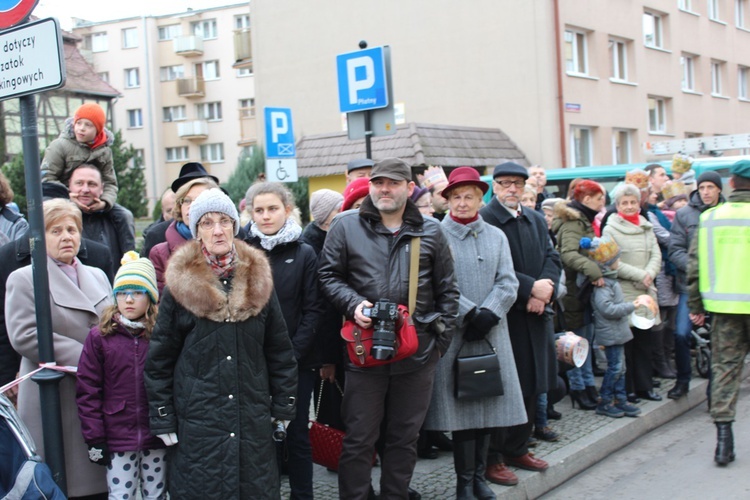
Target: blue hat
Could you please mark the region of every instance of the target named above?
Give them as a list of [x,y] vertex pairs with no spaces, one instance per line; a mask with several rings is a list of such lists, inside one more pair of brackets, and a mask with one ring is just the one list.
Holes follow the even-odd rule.
[[513,162],[506,162],[495,166],[493,173],[493,179],[494,179],[500,176],[519,176],[525,179],[529,177],[527,169],[521,165]]
[[747,179],[750,179],[750,160],[740,160],[732,165],[731,170],[731,174],[740,177]]

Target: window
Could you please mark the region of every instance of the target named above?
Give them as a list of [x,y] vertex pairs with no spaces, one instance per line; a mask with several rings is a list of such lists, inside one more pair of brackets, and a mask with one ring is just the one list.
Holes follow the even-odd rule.
[[750,72],[750,68],[741,66],[738,66],[738,99],[749,100],[750,98],[749,80]]
[[217,121],[222,120],[222,109],[221,102],[210,102],[208,103],[197,104],[196,107],[198,118],[202,120]]
[[708,15],[709,19],[716,20],[720,20],[719,0],[708,0]]
[[136,28],[127,28],[122,30],[122,49],[133,48],[138,47],[138,34]]
[[613,154],[613,164],[626,164],[631,162],[630,151],[631,139],[630,141],[631,132],[628,130],[618,129],[614,129],[612,138]]
[[592,164],[592,128],[586,127],[572,126],[570,134],[572,161],[573,167],[588,166]]
[[99,78],[103,81],[109,83],[109,72],[105,72],[107,71],[98,73]]
[[135,88],[140,86],[139,69],[137,68],[130,68],[125,70],[125,88]]
[[249,118],[255,116],[255,107],[254,98],[249,98],[245,99],[240,99],[239,104],[240,118]]
[[161,41],[171,40],[178,37],[182,35],[182,28],[180,24],[175,24],[171,25],[161,26],[158,29],[158,40]]
[[93,33],[85,38],[84,44],[84,48],[91,50],[93,52],[103,52],[108,50],[108,40],[106,32],[101,32],[99,33]]
[[206,61],[195,65],[195,70],[196,76],[200,77],[207,81],[210,80],[215,80],[220,77],[219,64],[219,60],[215,60],[211,61]]
[[252,67],[245,67],[243,68],[237,68],[236,73],[238,78],[239,77],[243,77],[250,76],[253,74]]
[[747,10],[747,4],[748,0],[735,0],[735,16],[736,26],[739,28],[747,28],[746,18]]
[[611,66],[611,78],[623,81],[628,81],[627,66],[627,42],[622,40],[610,39],[609,43]]
[[654,133],[666,133],[667,129],[666,115],[667,103],[665,98],[657,97],[648,97],[649,132]]
[[663,20],[661,15],[649,12],[645,12],[643,18],[644,44],[649,47],[659,48],[663,48]]
[[171,81],[175,80],[179,78],[184,78],[184,65],[175,65],[173,66],[166,66],[160,68],[160,81]]
[[717,96],[721,96],[723,88],[722,75],[724,68],[724,63],[720,61],[711,60],[711,94]]
[[184,146],[178,147],[166,148],[166,161],[170,162],[183,161],[188,160],[188,147]]
[[201,160],[211,163],[222,162],[224,161],[224,152],[223,143],[217,143],[213,144],[200,145],[200,150]]
[[176,106],[163,107],[163,122],[169,122],[187,119],[186,118],[186,105],[180,105]]
[[142,109],[132,109],[127,111],[128,115],[128,128],[142,128],[143,126]]
[[682,90],[695,91],[695,56],[683,54],[680,59],[682,71],[682,81],[681,86]]
[[250,15],[248,14],[241,15],[235,16],[235,29],[239,30],[243,29],[250,28]]
[[565,47],[566,72],[577,74],[587,74],[586,39],[586,34],[581,32],[566,30],[564,35]]
[[144,149],[134,149],[134,154],[128,162],[129,167],[135,169],[144,169],[144,163],[145,153]]
[[679,9],[692,12],[692,0],[678,0],[678,7]]
[[217,38],[217,23],[215,19],[214,19],[191,23],[192,32],[194,35],[202,37],[204,40]]

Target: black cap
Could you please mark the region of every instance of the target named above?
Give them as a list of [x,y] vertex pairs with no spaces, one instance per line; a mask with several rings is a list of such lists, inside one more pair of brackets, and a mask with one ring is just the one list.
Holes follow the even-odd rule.
[[706,182],[710,182],[716,185],[721,191],[722,187],[723,189],[721,176],[715,171],[705,171],[698,177],[697,182],[698,188],[702,183]]
[[527,169],[523,166],[513,162],[506,162],[495,166],[493,173],[493,179],[494,179],[500,176],[519,176],[527,180],[529,176]]
[[347,174],[355,170],[365,168],[373,168],[374,164],[373,160],[365,158],[361,159],[355,159],[348,162],[347,167]]
[[60,198],[69,199],[69,190],[63,185],[58,183],[48,182],[44,182],[41,184],[42,190],[42,195],[45,200],[51,199],[55,199]]
[[195,162],[188,162],[182,166],[179,177],[173,181],[172,186],[171,184],[172,191],[176,193],[178,189],[191,180],[206,177],[211,179],[219,184],[218,178],[209,174],[201,163]]

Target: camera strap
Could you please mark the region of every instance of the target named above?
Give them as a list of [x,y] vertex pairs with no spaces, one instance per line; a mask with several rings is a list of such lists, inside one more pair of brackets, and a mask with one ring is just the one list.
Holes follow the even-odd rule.
[[416,306],[417,282],[419,267],[420,247],[421,237],[414,237],[411,239],[409,281],[408,300],[408,305],[409,315],[413,316]]

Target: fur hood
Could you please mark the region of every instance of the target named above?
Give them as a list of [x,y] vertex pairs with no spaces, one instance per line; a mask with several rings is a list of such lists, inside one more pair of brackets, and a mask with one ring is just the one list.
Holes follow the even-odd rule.
[[568,206],[569,200],[564,200],[556,203],[553,208],[553,213],[555,218],[558,218],[565,222],[573,220],[583,219],[585,218],[581,211],[580,211],[575,208]]
[[[64,127],[59,137],[76,141],[75,133],[73,126],[74,125],[72,117],[68,117],[65,122]],[[114,144],[114,134],[110,130],[105,127],[104,130],[107,139],[104,145],[110,147]]]
[[260,313],[268,302],[273,291],[273,281],[270,265],[264,253],[235,238],[234,242],[237,254],[235,269],[229,293],[225,292],[222,283],[210,268],[201,250],[200,241],[192,240],[182,246],[171,256],[165,276],[168,289],[176,301],[195,316],[217,322],[241,322]]

